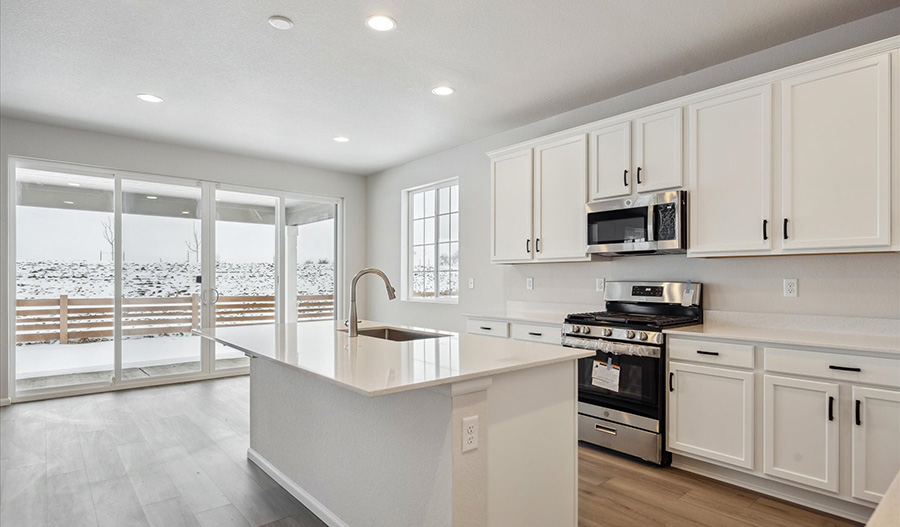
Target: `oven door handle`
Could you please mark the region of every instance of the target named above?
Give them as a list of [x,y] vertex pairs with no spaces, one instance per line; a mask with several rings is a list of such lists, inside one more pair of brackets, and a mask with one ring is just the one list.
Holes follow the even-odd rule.
[[647,206],[647,241],[652,242],[656,240],[655,233],[655,205],[652,204]]

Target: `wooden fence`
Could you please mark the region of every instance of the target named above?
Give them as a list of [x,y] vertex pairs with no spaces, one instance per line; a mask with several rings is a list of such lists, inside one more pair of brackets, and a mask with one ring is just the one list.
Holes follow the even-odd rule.
[[[71,298],[62,294],[59,298],[45,299],[22,299],[16,301],[16,341],[21,343],[58,341],[63,344],[84,339],[99,339],[112,337],[114,333],[114,307],[112,298]],[[162,298],[123,298],[123,336],[156,335],[187,332],[200,327],[200,307],[199,294],[189,296]],[[217,326],[233,326],[275,322],[275,296],[220,296],[215,306]],[[297,320],[334,318],[334,295],[307,295],[297,297]]]

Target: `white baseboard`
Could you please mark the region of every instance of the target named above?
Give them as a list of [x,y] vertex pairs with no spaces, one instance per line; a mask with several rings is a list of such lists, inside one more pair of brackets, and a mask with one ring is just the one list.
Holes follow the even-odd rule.
[[[671,465],[672,467],[753,491],[815,510],[845,518],[864,524],[868,521],[871,511],[866,516],[849,509],[862,507],[861,505],[843,501],[837,498],[828,500],[828,503],[806,498],[802,496],[782,491],[777,488],[767,480],[753,475],[740,472],[734,472],[723,468],[723,473],[713,469],[720,467],[707,465],[701,466],[706,462],[676,456]],[[747,475],[746,479],[728,475],[725,471],[731,472],[736,475]],[[848,508],[841,507],[845,502]]]
[[247,457],[250,460],[271,477],[280,485],[330,527],[350,527],[341,520],[331,511],[305,490],[275,467],[258,453],[251,448],[248,448]]
[[0,407],[7,406],[11,404],[11,402],[10,398],[6,397],[7,398],[0,398]]

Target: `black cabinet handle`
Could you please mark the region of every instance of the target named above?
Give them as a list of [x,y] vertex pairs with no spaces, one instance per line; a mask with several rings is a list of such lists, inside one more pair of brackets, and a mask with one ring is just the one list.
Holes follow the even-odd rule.
[[697,349],[697,353],[703,355],[715,356],[719,356],[719,352],[714,352],[698,350]]
[[829,396],[828,401],[828,420],[833,422],[834,418],[834,398],[833,396]]
[[640,184],[642,183],[641,176],[641,167],[637,167],[637,183]]
[[783,239],[786,240],[788,239],[788,219],[784,217],[783,224]]
[[629,170],[625,169],[623,174],[624,186],[628,186],[629,185],[628,178],[628,171]]
[[674,378],[674,372],[670,372],[669,377],[669,388],[670,392],[673,392],[674,390],[673,382]]
[[531,336],[541,337],[542,335],[542,333],[534,332],[529,332],[528,334]]
[[767,240],[768,239],[767,230],[767,224],[768,220],[764,218],[763,223],[763,229],[762,227],[763,233],[763,240]]
[[492,330],[492,327],[482,326],[480,326],[480,329],[483,330],[488,331]]
[[535,241],[535,250],[536,252],[540,252],[541,251],[540,240],[538,237]]
[[857,426],[861,426],[862,425],[861,416],[861,400],[856,400],[855,403],[855,422]]
[[526,241],[526,253],[531,253],[531,240],[529,239],[527,240]]
[[847,367],[841,366],[831,365],[830,364],[829,369],[834,370],[852,372],[861,372],[861,369],[857,367]]

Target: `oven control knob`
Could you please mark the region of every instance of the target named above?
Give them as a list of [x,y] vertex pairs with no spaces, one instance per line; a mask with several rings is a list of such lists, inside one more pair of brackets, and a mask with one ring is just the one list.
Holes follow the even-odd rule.
[[573,325],[571,329],[572,332],[575,333],[579,333],[581,328],[577,325]]
[[626,337],[629,339],[633,339],[635,336],[635,332],[630,330],[629,329],[626,333]]
[[604,337],[608,337],[612,335],[612,330],[608,328],[603,328],[602,330],[602,334]]
[[640,332],[638,335],[639,340],[644,341],[645,341],[648,339],[648,335],[644,332]]
[[586,326],[585,325],[582,329],[582,333],[587,334],[591,333],[590,332],[590,327]]

